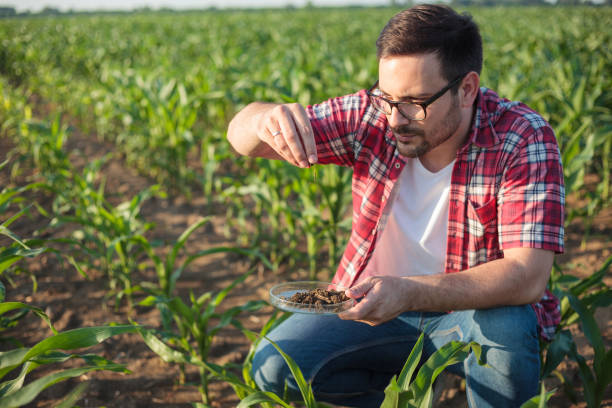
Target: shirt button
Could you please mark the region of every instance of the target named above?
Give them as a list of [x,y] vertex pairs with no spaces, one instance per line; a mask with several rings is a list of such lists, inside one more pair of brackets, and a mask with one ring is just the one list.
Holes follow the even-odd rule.
[[400,163],[395,163],[395,168],[398,169],[400,168]]

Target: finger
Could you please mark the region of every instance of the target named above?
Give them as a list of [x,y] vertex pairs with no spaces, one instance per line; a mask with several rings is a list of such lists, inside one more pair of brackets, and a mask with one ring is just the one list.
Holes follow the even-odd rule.
[[278,117],[273,116],[267,121],[269,122],[264,131],[265,139],[261,139],[269,145],[287,162],[297,166],[299,165],[285,140],[285,136],[283,133]]
[[345,293],[349,297],[355,299],[361,298],[367,294],[371,289],[374,285],[374,281],[370,279],[366,279],[366,280],[348,289]]
[[307,158],[306,153],[302,144],[302,140],[301,135],[295,125],[295,122],[292,115],[284,115],[279,118],[280,129],[283,135],[283,138],[290,151],[293,158],[299,167],[308,167],[309,165]]
[[377,326],[381,323],[377,321],[363,320],[356,320],[354,321],[364,323],[370,326]]
[[351,308],[339,314],[339,318],[346,320],[362,320],[368,316],[371,312],[372,308],[368,298],[364,298],[363,300]]
[[296,127],[299,131],[302,137],[303,146],[309,163],[313,164],[318,162],[318,156],[314,137],[314,133],[308,116],[304,108],[300,105],[296,105],[296,110],[294,116],[296,123]]
[[[288,151],[288,149],[285,145],[282,133],[280,129],[280,126],[276,121],[275,124],[268,132],[270,136],[270,140],[269,144],[285,159],[291,159],[291,156],[287,157],[286,152],[282,151],[284,150]],[[279,130],[273,130],[277,128]],[[282,148],[285,147],[285,149]]]

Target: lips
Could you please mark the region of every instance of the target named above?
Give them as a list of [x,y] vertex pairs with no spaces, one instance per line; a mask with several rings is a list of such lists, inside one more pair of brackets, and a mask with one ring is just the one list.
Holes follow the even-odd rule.
[[395,134],[396,140],[401,143],[409,143],[415,139],[417,137],[422,135],[411,133],[402,133],[400,134]]

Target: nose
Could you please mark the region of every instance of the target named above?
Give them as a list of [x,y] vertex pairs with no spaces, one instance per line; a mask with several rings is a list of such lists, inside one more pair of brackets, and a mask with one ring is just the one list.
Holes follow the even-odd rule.
[[387,117],[388,122],[391,127],[398,127],[402,125],[410,124],[410,120],[405,117],[400,113],[398,108],[396,107],[398,106],[392,106],[390,114],[386,115]]

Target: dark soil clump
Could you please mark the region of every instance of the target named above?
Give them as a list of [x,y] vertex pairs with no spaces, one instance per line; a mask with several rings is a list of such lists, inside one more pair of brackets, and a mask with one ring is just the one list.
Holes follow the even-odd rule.
[[298,292],[287,298],[283,298],[286,300],[295,303],[317,306],[322,306],[338,304],[342,303],[350,299],[346,295],[344,291],[328,290],[318,288],[311,290]]

